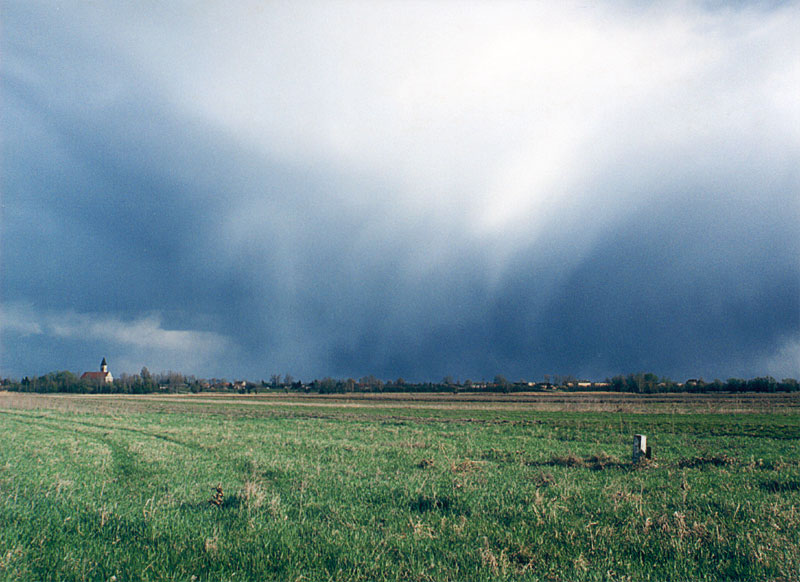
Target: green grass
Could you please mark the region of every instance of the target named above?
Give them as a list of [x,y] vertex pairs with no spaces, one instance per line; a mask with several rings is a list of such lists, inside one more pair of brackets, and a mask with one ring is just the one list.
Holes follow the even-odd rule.
[[[228,402],[200,405],[187,401],[30,398],[24,408],[11,397],[0,401],[0,580],[284,580],[797,580],[800,566],[800,416],[793,414],[685,415],[430,408],[396,408],[379,402],[365,409],[342,407],[245,406]],[[630,465],[630,449],[634,432],[646,433],[656,461],[642,468]],[[218,483],[226,494],[221,508],[208,503]]]

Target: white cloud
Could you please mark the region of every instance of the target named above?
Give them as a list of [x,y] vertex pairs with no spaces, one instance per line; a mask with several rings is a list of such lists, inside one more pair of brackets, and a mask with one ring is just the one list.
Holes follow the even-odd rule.
[[18,334],[24,336],[43,334],[41,325],[31,317],[32,308],[26,304],[14,303],[16,304],[0,304],[0,332]]
[[130,320],[125,320],[106,314],[46,311],[38,310],[30,304],[14,303],[0,306],[0,313],[3,319],[2,334],[40,335],[56,339],[106,343],[109,351],[124,354],[124,361],[130,364],[125,369],[136,372],[143,364],[156,369],[196,369],[211,361],[215,361],[230,345],[230,339],[211,331],[165,329],[158,315],[148,315]]
[[201,354],[218,351],[224,347],[225,340],[216,333],[203,331],[163,329],[160,317],[151,315],[131,321],[123,321],[116,318],[91,314],[69,314],[50,315],[47,319],[46,328],[53,336],[69,338],[84,337],[97,340],[103,340],[130,347],[183,352],[196,351]]
[[[107,30],[131,52],[127,55],[157,79],[172,105],[251,145],[270,158],[302,165],[332,166],[347,175],[378,176],[389,184],[383,195],[392,215],[425,216],[443,227],[469,223],[470,235],[447,245],[479,241],[495,246],[499,256],[533,240],[554,223],[578,223],[590,218],[595,226],[580,234],[588,241],[611,221],[648,203],[664,175],[648,168],[669,159],[694,175],[752,160],[752,144],[778,139],[797,156],[796,107],[798,36],[800,21],[796,8],[707,8],[698,3],[677,3],[647,8],[633,3],[471,3],[468,8],[456,2],[304,3],[215,5],[185,14],[169,8],[158,19],[148,12],[131,14]],[[344,207],[374,202],[374,190],[338,192],[323,193]],[[616,188],[604,191],[598,180],[608,181],[611,167]],[[242,216],[242,204],[231,201],[231,219]],[[252,216],[254,201],[246,200],[247,215]]]

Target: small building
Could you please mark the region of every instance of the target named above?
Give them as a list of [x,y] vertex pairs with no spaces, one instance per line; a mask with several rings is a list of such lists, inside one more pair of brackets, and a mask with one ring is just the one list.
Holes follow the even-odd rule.
[[105,358],[103,358],[100,366],[101,370],[97,372],[84,372],[81,377],[81,380],[87,380],[93,382],[109,384],[113,382],[113,377],[109,371],[108,373],[108,366]]

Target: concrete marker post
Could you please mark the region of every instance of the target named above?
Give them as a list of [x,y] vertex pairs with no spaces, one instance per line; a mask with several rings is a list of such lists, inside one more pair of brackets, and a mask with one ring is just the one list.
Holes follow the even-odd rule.
[[647,439],[646,435],[637,434],[634,435],[633,452],[632,459],[634,464],[639,463],[642,459],[647,457]]

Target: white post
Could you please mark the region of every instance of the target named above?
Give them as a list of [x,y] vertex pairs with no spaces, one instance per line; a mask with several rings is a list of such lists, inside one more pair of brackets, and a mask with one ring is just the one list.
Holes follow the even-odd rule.
[[646,456],[647,445],[646,444],[646,436],[639,434],[634,435],[633,454],[633,463],[635,464],[639,462],[642,458]]

